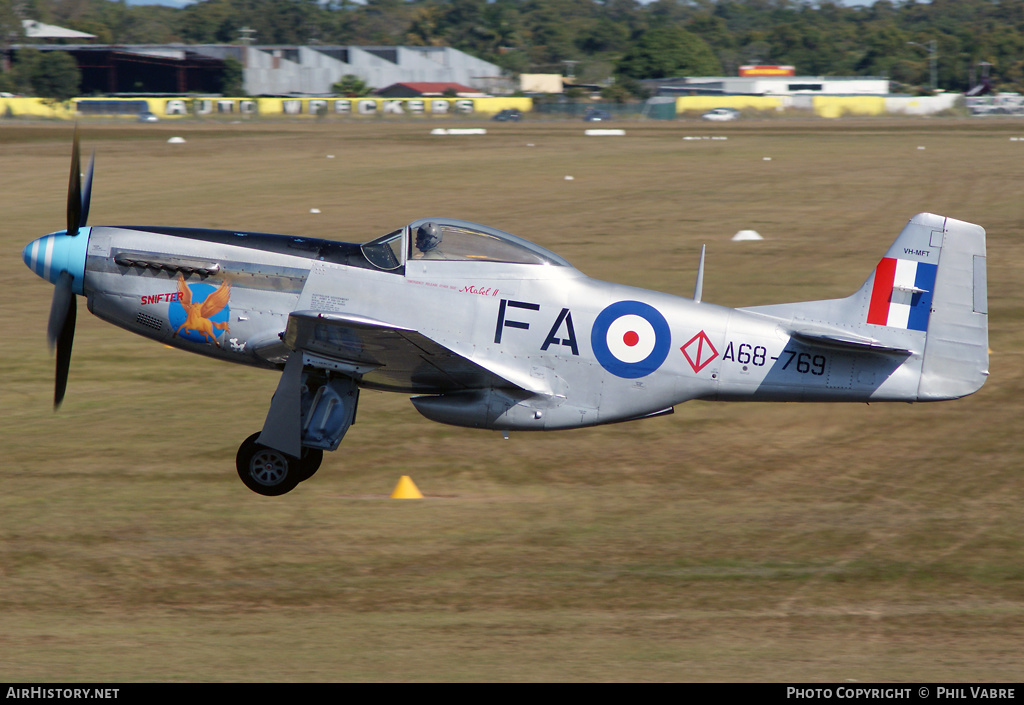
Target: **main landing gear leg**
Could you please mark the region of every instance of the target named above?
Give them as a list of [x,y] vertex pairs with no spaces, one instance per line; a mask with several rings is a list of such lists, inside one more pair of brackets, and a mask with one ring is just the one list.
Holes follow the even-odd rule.
[[324,450],[335,450],[353,421],[358,400],[358,388],[353,378],[316,369],[304,369],[302,351],[293,351],[287,361],[261,432],[252,435],[241,444],[236,457],[236,469],[241,480],[252,491],[267,496],[277,496],[287,493],[316,473],[322,462]]

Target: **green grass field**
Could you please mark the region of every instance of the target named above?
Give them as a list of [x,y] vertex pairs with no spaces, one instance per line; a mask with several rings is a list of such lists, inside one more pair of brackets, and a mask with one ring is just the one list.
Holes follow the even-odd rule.
[[[432,424],[399,395],[364,392],[356,424],[316,477],[282,498],[257,497],[238,482],[233,459],[240,440],[260,428],[278,375],[226,365],[157,345],[80,312],[67,399],[57,415],[51,409],[53,365],[44,339],[52,288],[23,266],[20,250],[35,236],[64,228],[71,125],[0,123],[0,332],[2,445],[0,511],[0,681],[1018,681],[1024,665],[1024,444],[1022,440],[1024,315],[1024,140],[1024,121],[934,120],[767,121],[725,125],[625,123],[625,138],[584,137],[582,122],[493,124],[485,136],[430,136],[428,124],[299,123],[82,125],[83,152],[98,152],[90,224],[158,224],[247,229],[362,242],[427,214],[458,217],[503,228],[557,251],[590,276],[691,296],[701,243],[708,246],[704,301],[737,306],[844,296],[860,286],[910,216],[926,210],[978,223],[988,230],[991,378],[968,399],[931,405],[684,404],[672,416],[587,430],[510,436]],[[401,474],[410,475],[427,497],[422,502],[387,499]],[[730,242],[745,227],[761,232],[764,242]],[[727,136],[728,140],[683,140],[684,136]]]

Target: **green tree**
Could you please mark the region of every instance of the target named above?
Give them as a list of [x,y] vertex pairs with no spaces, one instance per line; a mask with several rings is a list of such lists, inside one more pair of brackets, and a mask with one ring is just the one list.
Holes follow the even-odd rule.
[[0,48],[6,48],[8,43],[20,43],[23,39],[23,33],[20,19],[15,11],[13,0],[0,0]]
[[224,70],[221,76],[221,94],[227,96],[240,96],[245,95],[244,87],[244,71],[241,62],[232,56],[229,56],[224,59]]
[[355,20],[350,28],[354,33],[352,43],[386,45],[400,44],[410,28],[413,6],[402,0],[367,0],[354,11]]
[[237,28],[241,26],[238,22],[235,9],[228,0],[206,0],[188,6],[182,10],[179,20],[179,31],[186,42],[193,43],[221,43],[232,42],[237,39]]
[[352,74],[346,74],[338,81],[332,85],[332,91],[336,94],[352,97],[358,97],[368,95],[372,89],[362,80],[359,77]]
[[15,82],[25,90],[37,96],[59,100],[66,100],[77,95],[81,81],[81,74],[73,57],[66,52],[60,51],[43,52],[30,48],[19,50],[14,70],[15,74]]
[[2,57],[6,56],[10,44],[22,42],[24,38],[20,19],[15,11],[12,0],[0,0],[0,92],[12,92],[18,90],[13,73],[4,72]]
[[440,30],[443,13],[442,8],[436,5],[422,5],[413,10],[410,27],[405,36],[405,43],[414,46],[445,46],[445,40]]
[[627,27],[622,23],[615,22],[608,18],[601,18],[593,26],[589,27],[578,33],[576,42],[580,49],[589,54],[593,54],[614,51],[624,51],[629,47],[631,38]]
[[[938,80],[941,88],[966,89],[982,61],[989,62],[996,85],[1019,86],[1024,79],[1021,48],[1024,43],[1024,0],[875,0],[869,5],[847,7],[839,0],[497,0],[198,0],[184,8],[128,4],[128,0],[0,0],[0,45],[21,43],[19,11],[23,16],[87,31],[110,43],[238,43],[240,27],[254,28],[258,44],[397,44],[451,46],[515,72],[558,72],[571,60],[578,78],[587,72],[591,83],[607,78],[609,65],[617,66],[617,77],[653,78],[684,74],[734,74],[739,65],[755,60],[795,65],[797,72],[826,75],[882,74],[911,85],[928,83],[928,53],[905,42],[938,43]],[[10,74],[2,81],[35,90],[27,80]]]
[[687,75],[715,75],[721,73],[721,64],[709,47],[700,37],[677,27],[658,27],[645,32],[637,43],[618,63],[618,72],[634,79],[659,78]]
[[615,82],[601,90],[601,96],[602,100],[621,104],[626,103],[636,98],[628,87],[621,82]]

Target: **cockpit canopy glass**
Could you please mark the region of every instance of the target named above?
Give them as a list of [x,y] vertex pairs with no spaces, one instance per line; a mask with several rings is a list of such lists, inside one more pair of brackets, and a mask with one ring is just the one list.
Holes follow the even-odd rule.
[[403,229],[399,229],[363,245],[361,249],[367,260],[376,267],[385,270],[392,270],[402,266],[402,243]]
[[[397,270],[407,260],[430,260],[469,261],[557,266],[571,266],[565,259],[524,239],[487,226],[451,219],[422,219],[413,222],[405,229],[395,231],[363,245],[362,250],[367,260],[376,267],[386,270]],[[407,240],[403,256],[403,234]]]
[[410,224],[408,258],[489,262],[542,265],[569,266],[564,259],[524,239],[489,227],[463,221],[435,219],[424,219]]

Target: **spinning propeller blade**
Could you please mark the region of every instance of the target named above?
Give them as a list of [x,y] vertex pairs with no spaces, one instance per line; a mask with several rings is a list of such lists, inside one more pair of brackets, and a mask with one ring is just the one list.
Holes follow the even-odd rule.
[[51,353],[63,333],[67,320],[69,310],[73,303],[75,297],[71,289],[72,277],[68,272],[63,271],[56,282],[50,312],[47,331],[48,342]]
[[83,185],[80,164],[79,131],[76,125],[74,137],[67,206],[67,234],[72,237],[77,235],[80,228],[86,224],[91,196],[91,186],[94,164],[94,154],[90,161],[84,184]]
[[[64,269],[56,280],[47,330],[48,340],[51,353],[56,345],[56,363],[54,405],[55,410],[60,406],[65,394],[77,315],[77,298],[72,289],[73,276]],[[84,184],[80,168],[80,151],[78,129],[76,125],[74,137],[67,205],[67,236],[75,237],[86,224],[89,210],[94,161],[94,154],[90,161]]]
[[[56,361],[54,403],[54,409],[58,409],[64,398],[67,382],[77,314],[77,297],[70,291],[71,281],[71,276],[63,271],[56,287],[50,318],[50,332],[51,350],[55,341],[57,350]],[[52,330],[59,319],[56,338],[54,340]]]

